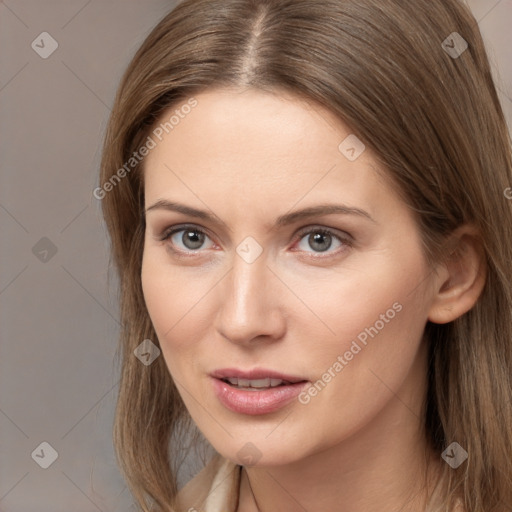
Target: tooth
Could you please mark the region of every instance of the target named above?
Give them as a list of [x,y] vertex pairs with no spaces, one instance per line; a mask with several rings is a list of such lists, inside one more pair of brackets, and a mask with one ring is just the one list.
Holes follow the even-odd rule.
[[263,379],[251,380],[250,382],[250,386],[254,388],[268,388],[271,384],[271,379],[269,378],[265,378]]
[[281,379],[267,378],[249,380],[251,379],[245,379],[233,377],[230,377],[225,379],[232,385],[245,390],[253,390],[266,389],[279,386],[282,384],[288,384],[288,382]]

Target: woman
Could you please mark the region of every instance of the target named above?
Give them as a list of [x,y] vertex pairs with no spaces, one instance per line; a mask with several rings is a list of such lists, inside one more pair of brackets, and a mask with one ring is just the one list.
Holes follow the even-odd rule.
[[[511,150],[510,139],[478,28],[467,8],[456,0],[356,0],[184,0],[155,27],[132,60],[119,88],[106,136],[97,198],[101,199],[121,285],[123,363],[115,428],[116,449],[127,481],[142,510],[226,512],[347,510],[354,511],[503,511],[512,508],[512,298],[508,280],[512,271]],[[197,446],[205,438],[215,453],[204,469],[178,493],[176,474],[189,444]]]

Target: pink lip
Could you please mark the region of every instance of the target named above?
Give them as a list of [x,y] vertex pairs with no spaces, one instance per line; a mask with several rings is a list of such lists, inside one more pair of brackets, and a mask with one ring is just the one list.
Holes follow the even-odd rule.
[[[257,369],[246,371],[235,369],[224,369],[215,371],[211,375],[215,394],[223,405],[227,408],[235,412],[250,415],[256,415],[267,414],[278,410],[294,400],[308,383],[305,379],[276,372],[271,370]],[[269,378],[280,379],[289,382],[289,384],[259,391],[250,391],[239,389],[220,379],[232,377],[254,380],[257,379]]]

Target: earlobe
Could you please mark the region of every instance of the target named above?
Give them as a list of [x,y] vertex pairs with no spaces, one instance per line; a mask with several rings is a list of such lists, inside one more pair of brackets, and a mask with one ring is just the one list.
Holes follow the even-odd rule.
[[451,249],[448,255],[440,265],[434,298],[429,313],[428,320],[434,323],[442,324],[450,322],[461,316],[473,307],[482,293],[486,279],[486,269],[485,252],[477,230],[471,226],[465,225],[456,230],[451,236],[450,245]]

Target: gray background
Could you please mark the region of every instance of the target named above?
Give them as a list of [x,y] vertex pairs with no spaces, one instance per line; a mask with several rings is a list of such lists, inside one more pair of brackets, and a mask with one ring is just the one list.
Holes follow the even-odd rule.
[[[154,25],[174,6],[173,0],[8,0],[0,2],[0,150],[2,170],[0,185],[1,258],[0,283],[0,512],[131,511],[132,500],[116,466],[111,439],[111,428],[117,391],[118,371],[114,359],[119,324],[115,279],[108,288],[108,244],[98,202],[91,194],[96,186],[102,137],[118,81],[131,56]],[[482,30],[498,80],[500,95],[510,126],[512,122],[512,0],[473,0],[469,3]],[[31,45],[46,31],[59,43],[56,51],[44,60]],[[40,443],[47,442],[58,452],[58,457],[46,470],[38,465],[50,462],[51,452]],[[195,471],[193,463],[183,482]],[[41,51],[51,48],[47,38]]]

